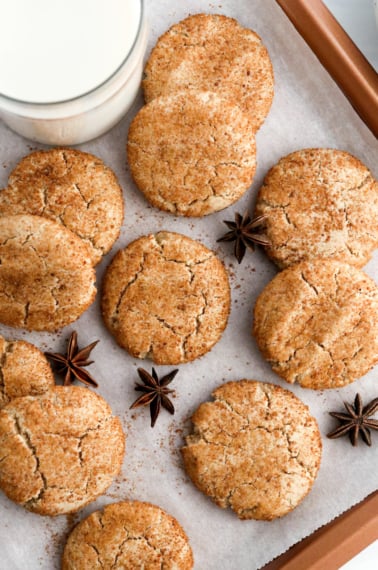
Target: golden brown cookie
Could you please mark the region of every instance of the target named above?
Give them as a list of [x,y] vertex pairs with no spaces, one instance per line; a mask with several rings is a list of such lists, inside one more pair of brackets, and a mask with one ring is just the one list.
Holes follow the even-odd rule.
[[67,387],[57,386],[42,395],[17,398],[6,405],[0,412],[0,487],[11,500],[38,514],[54,516],[60,514],[75,512],[104,493],[120,470],[124,455],[125,439],[119,419],[113,415],[109,406],[103,398],[88,389],[74,386]]
[[193,566],[193,555],[186,535],[176,519],[158,507],[149,503],[134,501],[128,501],[108,505],[101,511],[96,511],[77,525],[71,533],[69,537],[63,553],[62,570],[80,570],[121,569],[134,570],[138,569],[149,570],[190,570]]
[[98,263],[104,254],[108,252],[118,237],[122,223],[124,210],[122,191],[114,174],[98,157],[75,149],[56,148],[47,150],[41,150],[34,152],[22,159],[10,174],[7,188],[0,192],[0,215],[30,214],[44,216],[59,222],[75,233],[89,245],[94,265]]
[[230,308],[230,290],[226,270],[214,253],[198,242],[179,234],[170,232],[160,232],[154,235],[141,237],[116,254],[106,272],[103,283],[102,312],[106,325],[119,344],[133,356],[139,358],[150,358],[158,364],[177,364],[193,360],[208,352],[219,339],[226,325]]
[[150,56],[145,68],[145,77],[142,84],[147,102],[159,96],[171,95],[181,90],[213,91],[237,104],[250,115],[254,131],[258,129],[266,118],[272,103],[274,91],[273,69],[268,53],[260,38],[255,32],[241,26],[235,19],[217,14],[195,14],[172,26],[158,41]]
[[37,395],[45,392],[54,386],[54,377],[50,366],[44,354],[35,346],[27,342],[20,340],[8,341],[0,335],[0,409],[14,398],[29,395]]
[[56,330],[76,320],[89,306],[93,301],[96,293],[95,282],[95,273],[92,265],[90,248],[76,235],[61,224],[40,216],[24,215],[0,217],[0,322],[13,327],[20,327],[32,330]]
[[378,246],[378,184],[364,164],[348,153],[334,149],[315,149],[299,150],[281,159],[268,173],[258,194],[255,215],[266,215],[266,235],[272,246],[265,249],[270,258],[282,269],[294,263],[320,256],[338,259],[361,268],[370,259],[372,251]]
[[134,119],[129,129],[127,149],[130,170],[137,185],[151,204],[161,209],[178,215],[191,216],[203,216],[222,209],[237,201],[251,185],[256,167],[256,154],[254,134],[248,116],[235,105],[210,92],[192,92],[187,94],[179,94],[155,99],[141,109]]
[[194,427],[193,434],[186,437],[186,446],[181,449],[186,470],[195,485],[219,506],[232,508],[240,519],[254,519],[271,520],[286,514],[296,507],[310,491],[316,477],[320,464],[322,447],[320,434],[316,421],[310,414],[308,407],[291,392],[275,385],[249,380],[243,380],[236,382],[229,382],[217,388],[213,393],[214,401],[201,404],[192,417]]
[[378,288],[374,281],[363,272],[352,266],[335,260],[322,258],[294,265],[281,272],[267,285],[258,298],[255,306],[253,332],[260,350],[275,372],[290,383],[298,382],[301,386],[314,389],[339,388],[364,375],[378,360]]

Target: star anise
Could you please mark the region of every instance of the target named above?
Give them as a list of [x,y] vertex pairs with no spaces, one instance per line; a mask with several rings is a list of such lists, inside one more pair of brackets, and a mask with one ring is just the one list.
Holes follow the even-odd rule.
[[235,213],[235,221],[224,221],[224,222],[230,230],[224,236],[217,240],[219,242],[228,242],[235,241],[234,250],[234,254],[238,262],[241,263],[246,251],[247,247],[254,251],[255,244],[266,246],[270,245],[269,241],[265,236],[260,233],[263,229],[267,218],[265,215],[259,216],[253,219],[249,215],[248,211],[246,211],[243,216],[239,213]]
[[144,393],[129,407],[132,409],[142,406],[150,405],[151,428],[154,426],[162,406],[172,414],[174,414],[174,407],[168,396],[169,393],[174,393],[174,390],[168,389],[167,386],[172,382],[178,371],[178,369],[173,370],[168,374],[164,376],[159,380],[158,376],[154,368],[152,368],[152,375],[142,368],[137,369],[140,378],[144,384],[136,383],[135,390]]
[[363,407],[361,396],[357,394],[354,401],[354,406],[348,403],[344,402],[344,405],[348,413],[330,412],[331,416],[336,418],[341,422],[340,426],[328,434],[327,437],[334,439],[340,437],[349,433],[350,440],[353,446],[356,446],[358,442],[358,437],[360,433],[363,440],[367,445],[371,446],[371,438],[370,429],[378,430],[378,420],[369,419],[378,409],[378,398],[373,399],[370,403]]
[[65,374],[64,381],[65,386],[71,385],[75,379],[89,386],[98,387],[98,383],[93,378],[88,371],[83,368],[93,363],[94,362],[88,359],[89,355],[98,342],[98,340],[79,350],[77,340],[77,334],[74,330],[68,339],[67,353],[65,354],[45,352],[45,355],[58,364],[58,373]]

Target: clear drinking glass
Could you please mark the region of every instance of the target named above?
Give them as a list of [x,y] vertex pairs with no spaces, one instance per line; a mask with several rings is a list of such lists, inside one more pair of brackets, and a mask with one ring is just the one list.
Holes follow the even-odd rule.
[[[125,53],[121,65],[109,76],[103,78],[99,85],[84,93],[69,99],[43,103],[30,102],[13,98],[1,93],[0,83],[0,118],[13,130],[29,139],[43,143],[55,145],[75,145],[92,139],[106,132],[120,120],[132,105],[140,84],[143,68],[143,59],[145,54],[147,41],[147,33],[145,17],[145,6],[143,0],[128,0],[140,4],[140,19],[134,42],[129,51]],[[96,10],[96,1],[92,7]]]

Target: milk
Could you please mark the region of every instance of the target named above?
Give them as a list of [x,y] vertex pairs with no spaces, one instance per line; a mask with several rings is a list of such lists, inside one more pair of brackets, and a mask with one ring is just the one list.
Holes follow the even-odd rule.
[[103,133],[119,120],[132,104],[140,83],[146,43],[143,0],[10,0],[2,0],[1,16],[2,30],[0,37],[0,115],[11,128],[31,139],[52,144],[77,144]]

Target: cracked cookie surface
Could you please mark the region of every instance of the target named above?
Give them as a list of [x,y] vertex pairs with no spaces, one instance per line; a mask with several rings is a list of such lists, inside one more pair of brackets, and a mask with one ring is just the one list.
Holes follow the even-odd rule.
[[147,102],[159,96],[166,96],[182,90],[212,91],[218,93],[232,102],[238,104],[250,115],[252,124],[255,131],[261,126],[270,109],[274,92],[273,68],[268,53],[260,38],[255,32],[241,26],[235,19],[217,14],[195,14],[174,25],[160,37],[149,58],[145,67],[145,77],[142,82],[145,98]]
[[19,340],[9,341],[0,335],[0,408],[6,405],[9,401],[21,396],[42,394],[55,385],[54,376],[50,366],[44,354],[35,346],[25,341]]
[[156,570],[190,570],[193,566],[193,556],[186,534],[175,518],[168,514],[160,508],[149,503],[134,501],[128,501],[108,505],[101,511],[96,511],[77,525],[69,536],[63,555],[62,570],[133,569]]
[[57,386],[43,395],[18,398],[7,404],[0,412],[0,487],[11,500],[38,514],[53,516],[77,511],[106,491],[120,470],[124,453],[125,438],[119,419],[113,415],[109,406],[103,398],[87,389],[75,386],[67,387]]
[[314,149],[299,150],[281,159],[268,173],[258,193],[255,212],[255,216],[266,215],[266,236],[272,245],[264,250],[281,269],[300,261],[319,257],[331,257],[358,267],[361,267],[369,261],[372,251],[378,247],[378,184],[369,171],[358,159],[346,152],[334,149]]
[[129,130],[127,147],[128,161],[132,175],[138,187],[153,206],[172,213],[185,216],[203,216],[222,209],[237,201],[251,185],[256,167],[256,151],[254,135],[248,116],[235,105],[210,92],[192,92],[187,94],[181,94],[156,98],[141,109],[134,119]]
[[106,325],[119,344],[133,356],[139,358],[150,358],[158,364],[177,364],[193,360],[208,352],[219,339],[226,325],[230,308],[230,291],[227,273],[222,263],[213,252],[201,244],[183,235],[171,232],[160,232],[154,235],[143,236],[115,255],[105,274],[102,295],[102,312]]
[[314,389],[337,388],[344,386],[367,373],[372,366],[378,362],[378,287],[370,277],[355,267],[330,259],[318,259],[293,265],[280,273],[267,285],[258,298],[255,306],[253,332],[260,350],[275,372],[290,383],[298,382],[301,386]]
[[24,328],[30,330],[56,330],[76,320],[92,303],[96,294],[95,275],[88,246],[72,232],[60,224],[40,216],[26,215],[0,216],[0,322],[10,326]]
[[201,404],[192,417],[193,433],[186,438],[186,446],[181,449],[186,471],[195,485],[220,507],[233,509],[240,519],[251,519],[270,520],[285,515],[297,506],[309,492],[315,480],[321,461],[321,438],[316,421],[310,414],[308,407],[291,392],[275,385],[251,380],[242,380],[221,385],[212,393],[214,401]]
[[122,191],[114,174],[98,157],[75,149],[55,148],[57,149],[35,151],[22,159],[10,174],[7,187],[0,192],[0,215],[30,214],[43,216],[61,223],[80,237],[90,247],[93,264],[97,264],[110,249],[118,237],[122,223],[124,210]]

